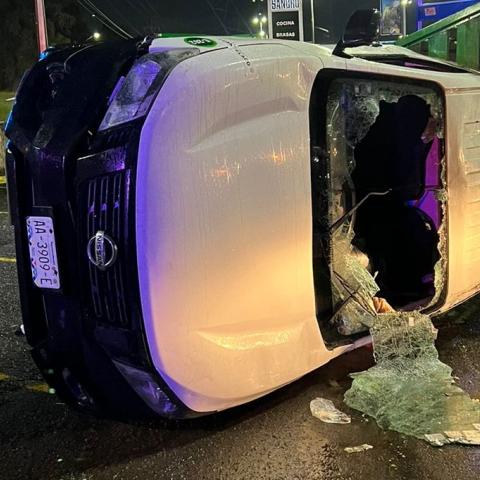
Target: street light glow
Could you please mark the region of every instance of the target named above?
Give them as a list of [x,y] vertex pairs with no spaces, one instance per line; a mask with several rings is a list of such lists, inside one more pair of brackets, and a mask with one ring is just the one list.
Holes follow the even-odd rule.
[[[264,27],[267,23],[268,21],[267,17],[262,13],[258,13],[256,16],[252,17],[251,22],[251,23],[257,27],[258,27],[258,30],[256,34],[257,38],[265,38],[267,37],[267,33],[265,32]],[[262,1],[264,0],[259,0]]]
[[100,41],[101,36],[102,35],[98,32],[94,32],[92,36],[94,40],[98,41],[99,39]]

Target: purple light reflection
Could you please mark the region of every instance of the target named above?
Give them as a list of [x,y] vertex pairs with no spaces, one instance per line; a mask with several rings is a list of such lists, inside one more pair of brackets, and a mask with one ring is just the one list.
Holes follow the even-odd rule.
[[434,189],[440,188],[440,168],[441,164],[440,151],[440,143],[439,138],[435,137],[426,161],[426,172],[425,179],[426,191],[424,195],[415,205],[428,215],[433,221],[438,231],[441,224],[441,206],[436,197]]

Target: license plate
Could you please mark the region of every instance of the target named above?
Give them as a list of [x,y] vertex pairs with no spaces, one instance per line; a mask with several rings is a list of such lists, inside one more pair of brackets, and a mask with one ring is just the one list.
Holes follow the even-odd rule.
[[32,277],[34,283],[38,288],[56,290],[60,289],[60,280],[58,268],[58,262],[54,231],[52,218],[41,216],[32,216],[26,218],[31,263]]

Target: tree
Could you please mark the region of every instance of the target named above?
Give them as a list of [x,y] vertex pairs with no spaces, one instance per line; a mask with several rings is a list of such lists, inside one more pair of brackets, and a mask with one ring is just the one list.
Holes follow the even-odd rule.
[[[0,90],[14,90],[25,70],[29,68],[38,58],[38,51],[36,34],[34,0],[0,0],[0,18],[2,22],[0,30]],[[50,45],[71,43],[84,41],[89,35],[87,24],[89,17],[75,0],[46,0],[47,23]]]
[[19,78],[28,66],[33,63],[36,57],[36,44],[35,25],[34,6],[33,2],[18,2],[14,0],[0,0],[0,17],[2,20],[2,27],[0,30],[0,90],[10,90],[14,88],[18,82]]

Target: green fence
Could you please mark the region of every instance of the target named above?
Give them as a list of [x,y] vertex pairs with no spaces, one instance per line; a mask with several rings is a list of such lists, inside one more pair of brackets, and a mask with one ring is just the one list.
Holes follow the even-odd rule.
[[442,59],[456,63],[462,66],[477,70],[480,70],[480,4],[469,7],[427,27],[398,40],[397,44],[429,56]]

